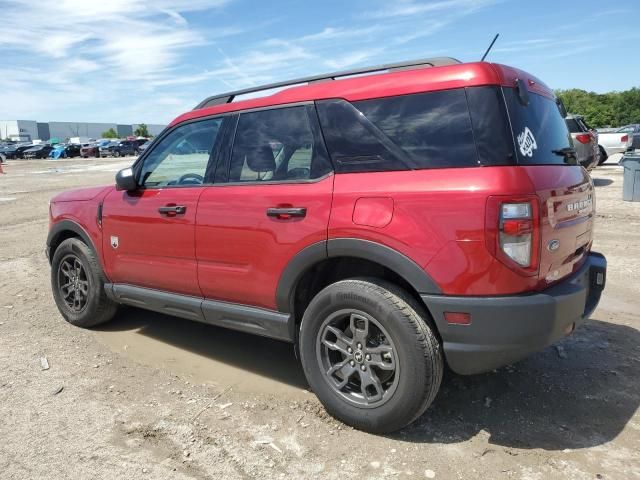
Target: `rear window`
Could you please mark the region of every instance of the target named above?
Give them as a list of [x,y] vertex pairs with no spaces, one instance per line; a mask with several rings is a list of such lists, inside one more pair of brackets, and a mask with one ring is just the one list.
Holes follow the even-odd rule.
[[580,125],[576,119],[566,119],[566,123],[569,131],[571,133],[580,133],[583,131]]
[[520,101],[515,88],[503,88],[504,94],[510,118],[519,164],[530,165],[543,165],[552,164],[563,165],[567,164],[563,155],[555,153],[567,148],[572,148],[571,138],[565,121],[556,102],[552,99],[533,93],[529,91],[529,104],[525,106]]
[[499,89],[492,87],[477,87],[466,89],[457,89],[367,100],[350,103],[343,100],[332,100],[317,102],[318,112],[328,148],[338,172],[379,171],[436,168],[471,167],[482,165],[502,165],[513,163],[513,146],[503,101]]

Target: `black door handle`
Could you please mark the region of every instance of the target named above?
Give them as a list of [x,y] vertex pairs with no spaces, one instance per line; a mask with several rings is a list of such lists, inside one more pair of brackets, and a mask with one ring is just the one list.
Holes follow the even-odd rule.
[[308,210],[304,207],[284,207],[282,208],[268,208],[266,214],[270,217],[275,217],[281,219],[288,219],[294,217],[305,217]]
[[171,216],[186,214],[186,206],[181,206],[175,205],[177,206],[164,206],[159,208],[158,210],[160,214]]

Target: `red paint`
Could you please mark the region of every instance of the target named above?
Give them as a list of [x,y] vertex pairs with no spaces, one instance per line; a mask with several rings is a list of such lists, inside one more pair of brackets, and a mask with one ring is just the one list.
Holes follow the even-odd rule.
[[[282,272],[291,259],[307,246],[326,239],[330,210],[334,177],[330,176],[318,182],[306,184],[224,185],[209,187],[202,194],[198,208],[195,245],[198,262],[198,275],[200,287],[205,297],[275,309],[275,291]],[[293,217],[286,219],[267,217],[266,212],[269,207],[306,207],[307,213],[304,218]]]
[[[195,220],[199,197],[206,187],[193,187],[191,188],[157,189],[142,190],[133,194],[113,190],[104,198],[103,211],[103,236],[102,243],[105,271],[112,282],[129,284],[197,296],[201,294],[197,280],[197,266],[194,241],[195,235]],[[185,215],[168,216],[159,213],[158,208],[172,205],[181,205],[187,208]],[[118,236],[118,248],[111,247],[111,236]]]
[[[276,309],[275,294],[281,274],[289,262],[306,247],[324,239],[355,238],[375,241],[406,255],[424,269],[446,295],[508,295],[540,289],[573,271],[590,248],[594,206],[578,211],[568,208],[593,194],[593,184],[581,167],[557,166],[515,166],[441,169],[331,175],[317,182],[290,184],[228,184],[144,190],[131,194],[108,187],[75,190],[58,195],[51,202],[51,226],[66,218],[79,224],[92,239],[110,281]],[[513,85],[516,79],[525,79],[531,91],[552,97],[552,93],[539,79],[517,69],[488,63],[472,63],[442,67],[402,71],[319,83],[287,89],[273,95],[187,112],[171,124],[205,116],[250,108],[338,97],[355,100],[478,85]],[[495,249],[494,237],[500,205],[490,198],[531,201],[536,207],[531,227],[536,231],[534,265],[526,270],[508,263]],[[307,207],[307,217],[267,217],[266,210],[271,207]],[[159,206],[180,205],[188,207],[184,215],[160,215]],[[97,207],[103,201],[102,227],[96,222]],[[552,254],[546,246],[553,238],[561,244]],[[111,247],[111,236],[118,237],[118,248]]]
[[353,224],[367,226],[378,228],[384,228],[390,223],[393,217],[394,202],[392,198],[388,197],[378,197],[368,198],[364,197],[358,199],[355,204],[353,214]]
[[291,103],[336,98],[341,98],[351,101],[464,87],[490,85],[514,86],[516,79],[532,79],[534,83],[528,82],[529,90],[553,98],[553,92],[541,81],[529,74],[520,70],[502,65],[483,62],[459,64],[434,68],[426,68],[385,73],[315,83],[284,89],[272,95],[214,106],[188,112],[181,115],[174,120],[171,125],[195,118],[240,110]]

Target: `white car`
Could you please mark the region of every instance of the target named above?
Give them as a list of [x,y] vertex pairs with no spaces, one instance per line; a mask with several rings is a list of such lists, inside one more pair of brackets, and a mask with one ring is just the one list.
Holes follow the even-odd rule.
[[603,148],[608,156],[618,153],[623,153],[632,147],[633,141],[633,135],[625,131],[615,130],[617,131],[604,133],[598,132],[598,144]]

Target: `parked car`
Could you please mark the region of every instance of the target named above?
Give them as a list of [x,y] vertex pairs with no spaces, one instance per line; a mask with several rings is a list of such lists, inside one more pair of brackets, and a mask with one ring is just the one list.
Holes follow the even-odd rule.
[[22,155],[22,158],[27,159],[42,159],[47,158],[49,154],[54,148],[52,145],[46,144],[39,144],[25,150]]
[[633,140],[633,135],[628,132],[622,132],[618,130],[614,132],[598,132],[598,140],[599,144],[604,150],[607,156],[619,153],[623,153],[632,148]]
[[98,158],[100,157],[99,148],[99,144],[94,142],[95,143],[90,143],[82,144],[80,151],[80,156],[84,158],[94,157]]
[[627,125],[622,127],[617,130],[617,133],[624,133],[628,134],[632,137],[630,149],[640,149],[640,124],[633,124]]
[[[63,192],[51,200],[47,252],[51,262],[53,297],[64,319],[76,326],[91,327],[113,319],[119,304],[128,304],[189,319],[293,342],[309,384],[331,416],[369,432],[391,432],[417,419],[432,402],[440,386],[445,363],[458,375],[486,372],[518,360],[571,334],[595,310],[606,280],[606,259],[592,250],[595,190],[587,172],[576,163],[569,133],[552,89],[525,71],[486,62],[462,64],[455,59],[441,58],[341,72],[294,81],[252,88],[207,98],[194,109],[176,118],[133,165],[117,173],[115,184]],[[275,94],[234,102],[238,95],[294,85]]]
[[132,155],[136,155],[136,145],[133,141],[126,140],[122,141],[113,141],[108,144],[99,147],[100,157],[109,157],[111,156],[116,157]]
[[58,144],[53,148],[49,154],[49,157],[57,159],[60,158],[71,158],[80,156],[81,148],[80,144]]
[[149,146],[151,144],[151,140],[148,140],[140,145],[139,144],[138,151],[138,155],[142,154]]
[[578,162],[581,166],[590,171],[598,165],[600,160],[600,152],[598,146],[598,140],[597,133],[591,128],[586,123],[583,116],[570,114],[564,118],[572,138]]
[[3,150],[3,154],[6,159],[18,159],[23,158],[23,152],[33,146],[30,142],[27,144],[19,144],[9,145]]
[[149,140],[145,138],[140,138],[133,140],[134,145],[135,143],[135,154],[138,155],[141,153],[140,148],[143,144],[147,143]]

